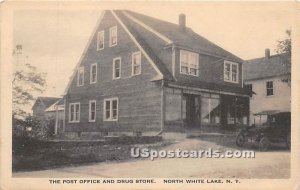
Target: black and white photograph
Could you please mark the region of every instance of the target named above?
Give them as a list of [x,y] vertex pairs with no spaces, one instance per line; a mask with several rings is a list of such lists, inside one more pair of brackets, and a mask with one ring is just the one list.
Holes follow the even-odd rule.
[[251,1],[247,2],[157,1],[86,2],[80,1],[27,2],[5,1],[1,3],[1,127],[1,189],[187,189],[299,189],[299,121],[297,117],[299,109],[299,81],[296,51],[299,47],[299,2],[286,1],[268,2]]

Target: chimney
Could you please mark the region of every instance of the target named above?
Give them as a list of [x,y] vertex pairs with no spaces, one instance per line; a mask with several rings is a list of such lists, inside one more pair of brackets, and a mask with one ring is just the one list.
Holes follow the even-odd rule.
[[186,28],[186,18],[185,14],[181,13],[179,16],[179,29],[183,32],[185,32]]
[[270,49],[266,48],[268,49],[265,49],[265,58],[268,58],[269,60],[270,56]]

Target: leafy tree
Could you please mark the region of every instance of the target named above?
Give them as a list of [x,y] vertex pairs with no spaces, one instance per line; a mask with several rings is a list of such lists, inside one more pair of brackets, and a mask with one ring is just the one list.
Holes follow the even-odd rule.
[[52,136],[54,132],[54,127],[55,123],[54,118],[46,118],[43,120],[37,117],[31,116],[27,116],[23,119],[25,120],[16,118],[14,120],[14,126],[12,129],[12,137],[13,153],[17,153],[21,151],[24,147],[29,146],[34,142],[44,140]]
[[[24,64],[25,63],[16,63],[19,64],[15,66],[15,71],[13,74],[12,89],[13,87],[12,92],[13,118],[18,117],[23,117],[27,114],[23,107],[30,104],[35,98],[34,93],[40,93],[44,92],[46,86],[46,82],[45,78],[47,74],[38,72],[37,67],[33,66],[28,63]],[[22,45],[18,45],[16,51],[14,51],[13,56],[21,56]]]
[[291,81],[291,49],[292,51],[291,42],[291,30],[286,30],[286,36],[284,39],[280,40],[277,41],[277,46],[275,50],[280,56],[282,60],[282,64],[284,65],[285,71],[288,75],[287,74],[287,78],[283,79],[283,82],[287,82],[290,87]]

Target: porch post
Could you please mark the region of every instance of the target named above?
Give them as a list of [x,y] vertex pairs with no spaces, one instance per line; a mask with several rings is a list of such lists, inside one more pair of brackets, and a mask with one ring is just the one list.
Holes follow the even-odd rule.
[[225,95],[221,95],[220,97],[221,111],[220,116],[221,114],[220,118],[221,116],[221,123],[222,129],[226,128],[227,122],[227,112],[226,103],[226,99]]
[[183,89],[181,89],[181,116],[180,116],[182,128],[184,126],[183,119]]
[[66,118],[66,97],[62,97],[64,98],[64,109],[63,122],[63,132],[65,132],[65,124],[66,120],[65,122]]
[[55,126],[54,135],[57,135],[58,133],[58,105],[55,105]]
[[235,96],[234,99],[234,127],[236,127],[237,121],[237,96]]
[[162,132],[164,128],[165,116],[165,99],[164,86],[164,82],[162,79],[161,94],[161,130]]
[[249,127],[250,123],[250,99],[248,96],[247,101],[247,124]]

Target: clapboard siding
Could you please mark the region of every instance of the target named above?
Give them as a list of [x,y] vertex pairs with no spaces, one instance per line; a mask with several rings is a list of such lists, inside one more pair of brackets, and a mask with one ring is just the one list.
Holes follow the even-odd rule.
[[[110,12],[106,12],[88,49],[80,65],[84,67],[84,86],[77,87],[77,73],[75,76],[66,95],[66,131],[74,132],[109,131],[132,131],[136,130],[143,131],[159,131],[161,126],[161,86],[150,81],[158,74],[142,53],[142,59],[141,74],[136,76],[132,76],[132,53],[140,50],[119,23],[118,23]],[[118,97],[118,121],[103,121],[103,113],[104,99],[114,97]],[[80,123],[69,123],[69,103],[80,102],[81,107],[80,114]],[[109,48],[109,28],[117,25],[118,31],[118,45]],[[113,67],[113,59],[117,57],[121,57],[121,78],[112,80]],[[96,100],[96,122],[88,122],[89,112],[89,100]],[[96,45],[97,40],[96,36],[98,31],[104,30],[105,36],[105,44],[103,50],[97,51]],[[90,85],[90,65],[97,62],[97,82]]]

